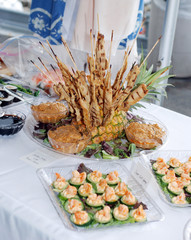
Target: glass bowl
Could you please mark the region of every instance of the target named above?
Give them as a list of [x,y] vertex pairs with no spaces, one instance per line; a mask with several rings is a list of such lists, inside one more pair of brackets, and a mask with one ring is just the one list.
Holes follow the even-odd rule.
[[56,99],[54,98],[41,97],[39,98],[34,100],[32,105],[31,108],[31,112],[36,121],[38,121],[44,123],[56,123],[60,121],[62,119],[68,116],[69,110],[68,112],[68,108],[65,103],[56,101]]
[[0,118],[0,135],[13,135],[17,133],[23,128],[26,118],[25,114],[22,113],[18,111],[14,110],[6,110],[4,116]]
[[55,150],[65,153],[69,153],[69,154],[73,153],[73,154],[81,152],[87,146],[91,139],[91,135],[87,132],[86,133],[78,130],[76,126],[71,126],[67,125],[69,126],[64,126],[58,127],[55,131],[49,130],[48,134],[48,138],[51,145]]

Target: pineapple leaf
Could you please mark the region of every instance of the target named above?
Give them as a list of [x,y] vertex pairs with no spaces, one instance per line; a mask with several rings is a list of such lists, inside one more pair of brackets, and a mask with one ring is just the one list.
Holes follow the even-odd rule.
[[147,108],[139,102],[140,103],[137,103],[133,105],[130,107],[130,111],[134,109],[137,110],[139,108]]

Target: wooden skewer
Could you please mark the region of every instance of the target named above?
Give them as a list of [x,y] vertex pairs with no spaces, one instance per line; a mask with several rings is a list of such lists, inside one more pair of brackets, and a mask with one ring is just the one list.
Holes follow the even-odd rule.
[[112,29],[111,37],[111,41],[109,53],[108,67],[109,69],[111,58],[112,44],[113,42],[113,31]]
[[[122,66],[124,65],[124,63],[128,57],[128,54],[127,53],[129,49],[129,45],[127,48],[127,52],[126,50],[125,54]],[[117,92],[119,92],[122,88],[124,85],[126,81],[125,80],[122,84],[122,85],[118,90]],[[122,68],[120,70],[120,75],[121,77]]]
[[156,46],[159,42],[162,36],[160,36],[150,51],[147,55],[144,60],[139,67],[139,69],[143,66],[145,62],[152,52]]
[[60,81],[61,83],[63,80],[58,73],[52,64],[50,64],[51,68],[53,69]]
[[92,30],[91,28],[90,30],[90,34],[91,48],[91,54],[93,59],[94,67],[95,70],[95,63],[94,56],[94,52],[95,48],[93,46],[94,42],[93,44]]
[[[96,46],[95,33],[93,36],[93,42],[94,54],[95,52]],[[95,57],[95,54],[94,55]]]
[[59,59],[54,51],[51,46],[48,40],[46,40],[47,43],[49,47],[55,58],[57,62],[61,62],[61,60]]
[[61,63],[64,67],[66,70],[67,68],[67,70],[70,74],[73,78],[73,76],[72,73],[71,73],[65,64],[61,62],[61,61],[57,56],[51,46],[49,42],[47,41],[49,40],[46,40],[48,45],[49,45],[49,47],[51,50],[55,58],[57,63]]
[[35,61],[30,60],[33,65],[44,75],[51,81],[53,80],[41,69],[33,62]]
[[94,57],[93,54],[93,40],[92,33],[92,29],[90,29],[90,39],[91,45],[91,49],[92,59]]
[[97,19],[98,29],[98,33],[100,33],[100,29],[99,18],[99,14],[97,12]]
[[53,77],[52,77],[50,72],[43,62],[39,56],[38,58],[39,60],[43,66],[49,74],[49,75],[52,80],[52,83],[53,81],[56,85],[56,82]]
[[50,56],[56,63],[57,61],[56,60],[51,54],[48,50],[43,44],[40,40],[39,42],[40,44],[43,48]]
[[62,35],[61,39],[70,57],[76,69],[77,70],[78,70],[77,66],[71,52],[66,42],[63,37]]
[[74,75],[75,75],[75,72],[73,68],[71,68]]
[[[125,82],[123,82],[121,87],[120,90],[122,89],[124,85],[127,80],[126,78],[124,81]],[[130,70],[133,68],[136,62],[135,61],[132,65],[131,69]],[[129,55],[124,56],[127,57]]]
[[141,24],[141,26],[140,26],[136,36],[134,40],[133,41],[132,45],[128,53],[129,56],[131,52],[136,41],[140,31],[145,21],[145,18],[144,18]]

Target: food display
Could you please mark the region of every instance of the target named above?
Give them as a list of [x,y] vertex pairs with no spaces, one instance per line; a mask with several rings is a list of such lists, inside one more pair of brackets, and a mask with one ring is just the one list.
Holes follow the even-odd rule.
[[[55,124],[46,124],[39,122],[34,121],[31,117],[27,119],[27,122],[24,129],[25,133],[34,141],[51,150],[54,151],[55,149],[61,153],[68,153],[72,154],[77,149],[76,153],[78,153],[79,157],[87,158],[108,159],[112,160],[121,159],[126,159],[139,156],[139,153],[145,148],[136,147],[136,145],[128,140],[125,134],[125,129],[122,133],[118,138],[110,141],[103,141],[99,144],[91,143],[91,135],[83,125],[73,124],[73,130],[71,127],[72,118],[69,115],[68,117]],[[139,110],[140,115],[141,115],[155,120],[147,120],[140,116],[129,113],[126,116],[127,120],[127,124],[134,122],[139,122],[147,124],[157,124],[160,128],[162,133],[164,134],[162,138],[162,144],[152,148],[151,150],[154,151],[158,149],[166,143],[167,137],[167,130],[165,126],[159,122],[157,120],[154,116],[150,115],[145,112]],[[75,137],[72,133],[75,128]],[[55,147],[52,148],[53,143]],[[52,138],[53,135],[56,136]]]
[[62,118],[66,118],[68,115],[68,110],[66,106],[62,103],[58,102],[47,102],[45,103],[41,103],[38,105],[32,105],[31,109],[32,113],[32,114],[36,120],[41,122],[44,123],[55,123],[59,122]]
[[[67,101],[71,123],[67,125],[68,139],[72,139],[72,133],[75,125],[83,126],[90,135],[90,140],[84,144],[84,148],[92,145],[91,152],[102,158],[109,158],[108,154],[115,158],[126,158],[131,155],[132,151],[135,147],[133,142],[127,140],[124,131],[128,122],[126,113],[133,108],[141,105],[139,101],[143,99],[151,99],[157,94],[155,90],[163,87],[159,83],[164,79],[160,76],[171,67],[167,67],[153,74],[151,69],[146,70],[146,59],[141,61],[140,66],[134,63],[127,74],[128,59],[132,49],[126,49],[124,56],[123,63],[116,76],[112,76],[110,63],[113,37],[113,31],[111,35],[111,45],[109,51],[109,58],[106,57],[104,35],[98,32],[97,39],[90,30],[91,54],[87,56],[89,74],[79,70],[65,40],[62,37],[62,41],[74,65],[75,69],[67,67],[64,63],[61,62],[48,42],[49,49],[40,41],[41,46],[46,50],[58,66],[59,72],[51,63],[51,72],[39,58],[40,62],[47,71],[45,72],[31,59],[31,63],[37,67],[44,75],[54,83],[53,88],[58,97],[58,101]],[[117,149],[115,154],[111,154],[105,150],[100,152],[95,146],[105,145],[105,142],[109,142],[118,139],[126,139],[127,144]],[[61,146],[61,142],[64,146],[67,142],[61,141],[57,144],[51,140],[47,133],[49,142],[55,150],[59,150],[65,153],[77,153],[75,144],[72,152],[72,146],[68,152],[67,148]],[[163,144],[162,137],[159,138],[153,134],[155,144],[151,141],[149,147],[142,144],[136,146],[144,149],[153,148]],[[52,71],[54,71],[56,78],[52,78]],[[162,132],[159,126],[154,127]],[[61,129],[59,125],[59,132],[66,128]],[[82,137],[79,134],[79,143]],[[80,147],[78,153],[82,150]],[[114,81],[112,85],[112,78]],[[51,131],[58,131],[54,129]],[[158,39],[157,44],[160,39]]]
[[109,172],[111,173],[104,174],[96,170],[92,171],[91,169],[85,167],[82,163],[78,168],[78,170],[74,170],[71,178],[67,180],[62,176],[56,172],[56,178],[52,184],[53,190],[59,193],[58,196],[63,207],[67,212],[71,214],[70,217],[71,222],[78,226],[84,226],[99,227],[100,224],[108,224],[116,225],[124,222],[125,223],[142,222],[146,221],[146,213],[145,209],[147,209],[146,205],[138,202],[137,198],[132,193],[124,181],[122,182],[117,171]]
[[163,192],[166,196],[168,201],[175,205],[180,206],[191,206],[191,157],[187,157],[187,160],[184,162],[181,161],[181,158],[174,157],[170,157],[165,159],[161,157],[159,157],[155,160],[151,159],[152,169],[157,181]]
[[76,167],[74,166],[66,166],[62,168],[48,168],[40,169],[37,173],[46,189],[58,212],[65,224],[74,230],[92,228],[115,226],[126,224],[136,224],[142,222],[147,222],[159,220],[162,218],[161,214],[156,205],[147,195],[141,187],[126,169],[120,165],[115,163],[110,168],[109,164],[103,162],[99,164],[95,163],[85,165],[82,163]]

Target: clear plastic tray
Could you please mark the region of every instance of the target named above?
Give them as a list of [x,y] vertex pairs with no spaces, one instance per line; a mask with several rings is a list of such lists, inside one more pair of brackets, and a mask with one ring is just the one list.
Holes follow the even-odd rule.
[[[38,139],[33,136],[34,127],[37,123],[37,122],[33,117],[32,115],[28,115],[25,125],[23,131],[24,129],[25,134],[32,140],[43,147],[51,151],[62,154],[62,155],[69,156],[77,157],[79,159],[94,160],[107,161],[107,159],[99,159],[94,157],[90,158],[87,158],[81,155],[67,154],[60,151],[58,151],[51,147],[51,145],[43,142],[43,140]],[[157,123],[166,133],[166,134],[163,139],[163,144],[159,146],[154,150],[144,151],[145,154],[150,154],[160,149],[166,144],[168,137],[168,130],[166,126],[156,118],[152,115],[140,110],[135,110],[133,113],[142,117],[143,117],[146,123],[150,123],[152,124]],[[140,157],[140,153],[144,150],[142,149],[137,149],[137,153],[136,151],[133,156],[129,157],[130,158],[119,159],[119,161],[128,160],[133,159],[131,158],[136,158]],[[110,162],[113,161],[113,160],[109,159]],[[115,162],[116,160],[116,159],[114,160]]]
[[[147,221],[143,223],[134,223],[122,224],[122,226],[131,224],[139,226],[139,224],[146,224],[150,222],[160,221],[164,219],[164,215],[160,209],[157,205],[139,184],[125,167],[117,163],[110,164],[106,162],[96,162],[92,163],[84,164],[93,170],[98,170],[104,173],[108,173],[112,171],[117,170],[122,180],[128,184],[129,188],[131,188],[132,192],[137,198],[139,202],[142,202],[147,205],[148,210],[146,210],[147,217]],[[88,228],[82,227],[77,227],[76,225],[72,224],[69,218],[69,214],[66,213],[61,206],[56,192],[52,189],[51,185],[55,178],[55,172],[59,173],[67,179],[71,178],[73,170],[77,169],[79,164],[71,165],[59,167],[55,167],[43,168],[37,170],[37,174],[41,181],[46,191],[58,213],[66,227],[70,229],[80,231]],[[119,226],[118,224],[114,226]],[[93,228],[94,229],[97,227]]]
[[175,204],[171,202],[171,199],[168,194],[165,193],[162,189],[158,183],[156,179],[156,175],[154,174],[150,160],[155,160],[159,157],[163,158],[165,161],[166,162],[172,157],[174,157],[180,160],[181,163],[186,162],[191,155],[191,151],[187,150],[183,151],[173,150],[161,150],[154,153],[149,154],[151,155],[146,155],[143,153],[142,152],[142,156],[146,162],[150,169],[157,183],[158,188],[160,197],[168,204],[171,206],[176,207],[191,207],[191,204]]
[[191,240],[191,218],[186,224],[184,228],[184,240]]

